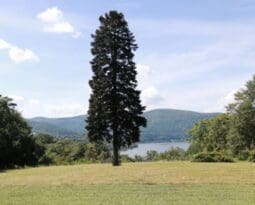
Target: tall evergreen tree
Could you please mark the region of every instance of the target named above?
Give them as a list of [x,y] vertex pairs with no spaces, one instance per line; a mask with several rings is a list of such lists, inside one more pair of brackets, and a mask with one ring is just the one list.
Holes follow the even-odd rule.
[[133,61],[134,51],[138,48],[133,35],[129,30],[128,25],[123,14],[116,11],[111,11],[109,12],[99,18],[100,26],[92,37],[93,39],[91,52],[93,56],[91,63],[93,74],[92,80],[88,81],[92,91],[89,102],[89,106],[87,122],[88,138],[94,142],[106,141],[113,144],[113,165],[117,166],[120,164],[119,155],[119,149],[122,147],[130,146],[131,144],[139,141],[140,132],[139,127],[141,126],[146,127],[146,120],[142,115],[145,107],[141,105],[140,95],[140,91],[136,90],[137,86],[136,74],[137,74],[135,62]]

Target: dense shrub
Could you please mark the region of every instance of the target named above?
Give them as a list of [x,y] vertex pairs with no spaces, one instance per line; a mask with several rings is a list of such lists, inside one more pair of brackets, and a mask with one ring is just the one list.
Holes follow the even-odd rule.
[[185,150],[182,149],[177,147],[178,148],[172,148],[169,150],[165,152],[161,153],[160,152],[159,159],[162,160],[169,160],[167,161],[176,160],[185,160],[186,158],[186,154]]
[[135,160],[131,157],[130,157],[127,155],[121,155],[121,161],[124,162],[135,162]]
[[234,162],[234,160],[230,157],[224,154],[225,153],[215,152],[201,152],[197,154],[196,153],[193,157],[193,160],[191,161],[196,162]]
[[154,150],[150,150],[148,151],[147,151],[146,155],[146,159],[145,157],[146,161],[153,161],[158,160],[158,156],[159,156],[158,152]]
[[255,150],[254,150],[250,152],[249,157],[249,161],[254,162],[255,162]]
[[195,154],[193,157],[193,161],[196,162],[216,162],[215,158],[214,157],[211,153],[206,153],[200,152],[202,153]]
[[139,155],[135,155],[134,160],[136,162],[140,162],[144,161],[144,158],[143,157]]
[[45,165],[56,164],[54,165],[67,164],[81,163],[102,162],[111,162],[111,153],[109,148],[105,143],[95,144],[89,143],[85,140],[63,139],[58,139],[48,135],[42,134],[37,134],[35,137],[37,144],[43,147],[42,154],[39,160],[39,164]]
[[243,150],[239,151],[239,153],[237,155],[238,160],[248,160],[249,159],[250,151],[248,150]]

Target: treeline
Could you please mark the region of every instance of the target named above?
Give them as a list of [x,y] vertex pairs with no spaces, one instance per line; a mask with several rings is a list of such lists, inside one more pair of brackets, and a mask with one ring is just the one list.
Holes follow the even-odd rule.
[[105,144],[91,144],[84,140],[58,139],[46,134],[32,134],[31,128],[16,109],[16,105],[11,98],[0,96],[0,169],[4,169],[11,168],[29,166],[59,164],[66,164],[82,162],[93,162],[98,161],[102,162],[111,161],[111,155],[110,148]]
[[243,89],[242,89],[235,94],[235,102],[230,104],[226,107],[227,113],[219,115],[211,119],[206,120],[202,120],[195,125],[189,132],[191,145],[188,151],[189,153],[194,155],[194,161],[231,161],[231,158],[236,158],[240,160],[246,160],[255,161],[255,76],[253,76],[252,80],[248,81]]
[[35,137],[35,141],[42,149],[41,155],[38,159],[38,164],[45,165],[57,165],[81,163],[102,162],[111,162],[111,157],[112,159],[110,147],[106,143],[96,144],[90,143],[85,140],[78,140],[67,138],[56,138],[46,134],[36,134]]

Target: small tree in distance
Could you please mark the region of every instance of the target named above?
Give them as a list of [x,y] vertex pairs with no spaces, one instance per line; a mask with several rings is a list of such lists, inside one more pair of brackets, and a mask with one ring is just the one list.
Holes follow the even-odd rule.
[[113,165],[115,166],[120,165],[119,154],[119,149],[122,147],[130,146],[131,144],[139,141],[140,131],[141,126],[146,127],[146,120],[142,115],[145,107],[141,105],[140,95],[140,91],[137,90],[136,70],[136,66],[133,60],[134,54],[133,52],[138,48],[133,35],[129,30],[123,14],[116,11],[111,11],[109,12],[99,18],[100,26],[92,37],[93,39],[91,52],[93,56],[91,63],[93,73],[93,77],[89,82],[92,92],[89,102],[89,106],[87,122],[88,137],[91,142],[99,142],[106,141],[113,144]]

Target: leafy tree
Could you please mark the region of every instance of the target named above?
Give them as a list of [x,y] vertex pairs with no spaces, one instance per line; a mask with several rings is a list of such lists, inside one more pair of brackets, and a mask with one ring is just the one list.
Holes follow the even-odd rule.
[[35,135],[36,142],[39,144],[45,145],[46,144],[51,144],[56,142],[56,139],[52,136],[48,134],[40,133],[39,133]]
[[[239,158],[243,160],[253,156],[252,154],[255,149],[255,75],[251,80],[247,82],[245,87],[235,94],[235,102],[227,106],[227,113],[219,115],[214,118],[207,120],[203,120],[197,123],[189,132],[191,137],[190,139],[192,143],[188,151],[191,154],[202,152],[201,156],[205,156],[209,153],[219,152],[220,154],[225,153],[227,156],[229,152],[234,156]],[[227,160],[222,158],[221,161]]]
[[227,107],[228,111],[228,112],[232,117],[233,118],[232,125],[232,129],[229,137],[230,139],[230,143],[232,146],[236,146],[234,150],[239,149],[245,149],[252,150],[255,146],[255,76],[253,76],[252,80],[251,80],[247,82],[245,87],[235,94],[235,103],[231,104]]
[[209,132],[208,127],[209,120],[202,120],[198,122],[193,126],[193,128],[188,131],[188,132],[190,136],[189,141],[191,141],[192,144],[190,146],[188,152],[193,153],[191,154],[203,151],[209,149],[208,147],[207,138]]
[[92,51],[93,58],[91,62],[93,74],[92,80],[88,81],[92,91],[90,98],[87,123],[88,137],[92,142],[106,141],[113,144],[113,165],[120,165],[119,154],[119,149],[122,147],[129,146],[133,143],[139,141],[140,131],[139,127],[141,126],[146,127],[146,120],[142,115],[145,107],[141,105],[140,96],[140,91],[137,90],[136,70],[136,66],[133,60],[134,52],[137,48],[133,34],[129,30],[128,25],[123,14],[116,11],[112,11],[99,18],[100,26],[92,37],[93,39],[91,53]]
[[212,150],[215,151],[226,150],[227,148],[227,136],[229,131],[230,125],[230,120],[228,115],[226,114],[222,114],[217,116],[216,117],[209,120],[209,124],[208,143],[211,147],[211,152]]
[[39,148],[31,134],[31,130],[27,123],[15,109],[16,105],[11,99],[7,97],[2,97],[0,94],[0,168],[5,168],[17,166],[33,165],[37,164],[39,157],[37,151]]
[[230,120],[228,115],[226,114],[221,114],[211,119],[205,120],[203,120],[195,124],[195,126],[190,130],[189,131],[190,137],[191,135],[190,140],[192,143],[189,149],[189,153],[207,152],[218,151],[222,151],[227,149],[228,144],[227,140],[230,127]]

